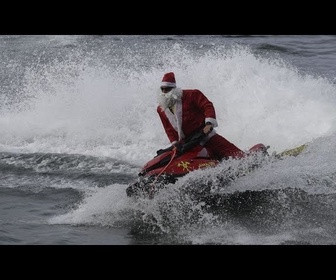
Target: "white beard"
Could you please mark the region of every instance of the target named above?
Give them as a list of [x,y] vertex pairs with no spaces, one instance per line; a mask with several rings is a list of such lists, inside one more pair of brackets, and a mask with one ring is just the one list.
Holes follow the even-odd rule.
[[170,92],[166,93],[164,93],[160,91],[158,95],[158,103],[161,108],[165,109],[170,108],[175,104],[177,100],[181,99],[182,93],[182,89],[180,88],[173,88]]

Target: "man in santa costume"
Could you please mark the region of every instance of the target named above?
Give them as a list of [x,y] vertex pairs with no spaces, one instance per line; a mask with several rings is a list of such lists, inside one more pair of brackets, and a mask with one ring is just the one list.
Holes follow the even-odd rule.
[[212,102],[198,89],[183,89],[176,87],[176,82],[174,72],[164,74],[161,84],[161,92],[158,97],[158,105],[157,110],[165,131],[172,145],[177,144],[202,129],[206,137],[201,143],[207,150],[210,156],[221,160],[231,158],[241,158],[245,155],[243,151],[216,132],[213,128],[218,126],[215,110]]

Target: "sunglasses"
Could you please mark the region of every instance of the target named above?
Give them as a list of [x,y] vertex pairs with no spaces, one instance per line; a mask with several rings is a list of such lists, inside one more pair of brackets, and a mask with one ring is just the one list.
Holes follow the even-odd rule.
[[173,89],[173,87],[161,87],[161,91],[164,93],[167,93]]

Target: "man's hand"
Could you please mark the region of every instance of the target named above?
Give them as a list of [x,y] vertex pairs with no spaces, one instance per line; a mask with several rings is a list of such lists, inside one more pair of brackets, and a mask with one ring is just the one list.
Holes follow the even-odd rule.
[[213,126],[212,123],[209,122],[208,121],[203,129],[204,134],[207,135],[213,130]]
[[180,140],[182,141],[179,141],[173,144],[174,148],[178,151],[180,152],[182,149],[184,142],[185,141]]

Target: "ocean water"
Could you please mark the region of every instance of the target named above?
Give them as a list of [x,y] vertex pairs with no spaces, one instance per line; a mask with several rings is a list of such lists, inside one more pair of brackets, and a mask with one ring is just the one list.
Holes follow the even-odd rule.
[[[0,35],[0,74],[0,245],[299,245],[336,245],[336,36],[328,35],[249,36],[161,35]],[[265,163],[262,167],[228,184],[216,183],[216,176],[237,165],[236,161],[228,161],[213,169],[194,172],[189,174],[151,200],[128,198],[125,191],[128,185],[136,180],[138,172],[145,162],[152,158],[158,149],[168,147],[169,143],[156,112],[156,99],[163,73],[174,70],[178,86],[184,88],[197,88],[204,92],[215,105],[219,126],[216,131],[245,151],[256,143],[268,144],[270,155],[307,143],[307,148],[298,156]],[[222,204],[208,207],[181,193],[186,186],[196,188],[211,181]]]

